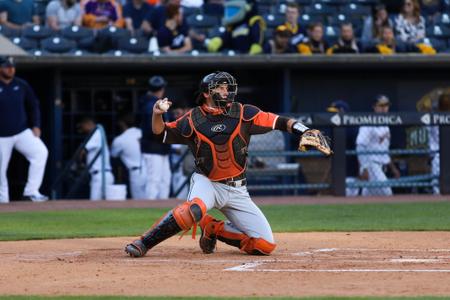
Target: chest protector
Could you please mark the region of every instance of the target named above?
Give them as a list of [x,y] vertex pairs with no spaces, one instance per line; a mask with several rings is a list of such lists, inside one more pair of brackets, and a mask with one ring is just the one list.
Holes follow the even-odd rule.
[[198,106],[191,111],[191,125],[195,132],[196,136],[195,143],[196,147],[195,152],[196,166],[203,174],[213,181],[217,181],[237,176],[243,173],[246,167],[247,147],[247,143],[240,134],[242,119],[242,105],[238,103],[234,102],[231,107],[228,115],[206,115]]

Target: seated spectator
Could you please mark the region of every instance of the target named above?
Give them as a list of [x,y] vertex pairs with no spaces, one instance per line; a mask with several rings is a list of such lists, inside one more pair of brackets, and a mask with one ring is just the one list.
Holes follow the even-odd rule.
[[247,53],[253,55],[262,53],[263,49],[264,33],[266,28],[266,24],[263,18],[257,14],[256,4],[249,1],[235,0],[237,1],[228,1],[224,3],[225,12],[225,16],[223,19],[223,23],[226,28],[225,32],[221,36],[214,37],[208,42],[207,46],[208,52],[215,52],[223,50],[232,50],[239,53]]
[[183,19],[182,13],[179,5],[169,4],[167,7],[167,18],[164,26],[159,29],[157,34],[160,50],[166,53],[184,53],[192,50],[192,43],[188,35],[188,30],[187,32],[186,27],[182,27]]
[[372,11],[372,15],[366,18],[364,22],[362,34],[361,39],[363,42],[367,42],[371,41],[375,39],[380,39],[381,37],[382,28],[385,26],[389,26],[393,27],[393,22],[389,18],[385,5],[379,4],[374,7]]
[[301,28],[300,27],[299,22],[298,22],[300,14],[300,9],[297,3],[293,2],[288,2],[286,6],[285,17],[285,21],[284,25],[290,30],[292,34],[291,43],[294,45],[296,45],[303,40],[305,36],[304,37],[305,31]]
[[359,42],[355,38],[353,29],[353,25],[350,23],[345,23],[340,26],[341,32],[340,37],[335,45],[327,50],[327,54],[338,54],[343,53],[343,54],[347,53],[354,54],[361,52],[361,46]]
[[264,53],[269,54],[276,54],[295,53],[295,49],[290,43],[290,38],[292,37],[292,33],[285,25],[281,25],[276,28],[274,34],[273,39],[271,39],[265,43],[263,49]]
[[370,52],[388,55],[398,53],[406,53],[410,52],[412,53],[433,54],[437,51],[430,46],[422,43],[421,44],[405,43],[396,40],[395,37],[393,28],[389,26],[384,26],[382,32],[382,37],[374,46],[369,48],[366,52]]
[[123,15],[125,23],[125,27],[134,35],[137,30],[141,30],[146,35],[150,35],[152,28],[150,22],[145,22],[147,18],[149,18],[152,12],[153,8],[152,6],[142,0],[130,0],[123,8]]
[[302,54],[324,54],[328,48],[326,43],[323,38],[324,35],[323,26],[321,23],[311,23],[308,27],[307,33],[308,37],[303,40],[297,47],[297,51]]
[[400,14],[396,17],[395,22],[395,28],[396,34],[399,39],[404,42],[409,42],[414,43],[425,38],[425,31],[426,27],[425,20],[420,14],[420,6],[418,0],[404,0],[402,8]]
[[0,25],[8,27],[12,29],[21,29],[27,26],[35,24],[39,24],[40,21],[34,9],[33,0],[23,0],[19,1],[13,0],[2,0],[0,3]]
[[94,29],[101,29],[110,26],[123,27],[122,11],[119,4],[113,0],[88,0],[85,4],[83,8],[82,18],[82,22],[83,26]]
[[182,7],[195,8],[199,8],[203,6],[204,2],[203,0],[181,0],[180,4],[181,4]]
[[73,0],[53,0],[47,5],[46,10],[46,22],[47,26],[53,30],[58,31],[67,27],[75,25],[80,26],[81,24],[81,11],[80,4]]

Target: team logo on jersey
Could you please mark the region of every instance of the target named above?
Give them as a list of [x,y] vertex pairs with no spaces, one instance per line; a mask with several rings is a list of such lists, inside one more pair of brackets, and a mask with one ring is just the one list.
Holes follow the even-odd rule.
[[211,127],[211,131],[218,133],[222,132],[226,129],[226,125],[224,124],[216,124],[218,125],[213,125],[215,126]]
[[13,90],[16,91],[20,90],[19,89],[19,86],[14,86]]

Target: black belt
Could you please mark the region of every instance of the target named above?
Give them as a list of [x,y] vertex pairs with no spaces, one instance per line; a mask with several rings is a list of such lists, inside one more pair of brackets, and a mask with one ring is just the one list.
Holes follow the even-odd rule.
[[[95,175],[99,173],[100,171],[99,170],[95,170],[90,172],[91,175]],[[110,172],[112,171],[108,169],[106,170],[104,171],[106,172]]]
[[243,174],[236,176],[238,177],[233,177],[225,179],[218,181],[217,182],[228,185],[228,186],[237,187],[246,186],[247,181],[246,180],[244,172]]

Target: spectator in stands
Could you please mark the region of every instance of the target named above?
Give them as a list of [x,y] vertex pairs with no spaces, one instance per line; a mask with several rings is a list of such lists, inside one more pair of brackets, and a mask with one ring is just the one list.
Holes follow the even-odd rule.
[[266,25],[263,18],[257,14],[256,4],[252,1],[234,0],[236,1],[228,1],[224,3],[225,11],[225,16],[223,20],[223,23],[226,28],[225,32],[219,37],[214,37],[208,42],[207,46],[208,52],[217,52],[223,50],[232,50],[239,53],[247,53],[253,55],[263,53],[263,48],[264,34],[266,27]]
[[400,14],[396,17],[395,22],[395,28],[396,34],[399,39],[404,42],[416,43],[424,38],[425,38],[425,31],[426,27],[425,20],[420,14],[420,6],[418,0],[404,0],[402,8]]
[[90,185],[90,200],[95,201],[102,200],[106,195],[106,186],[114,184],[114,175],[113,177],[110,161],[110,155],[104,131],[98,127],[93,118],[89,117],[83,117],[78,125],[80,132],[86,135],[88,135],[94,131],[94,132],[86,144],[84,150],[81,154],[82,157],[86,156],[86,164],[88,167],[91,165],[89,172],[91,176]]
[[140,141],[142,137],[142,133],[141,129],[134,126],[134,119],[132,115],[128,114],[121,117],[118,124],[122,133],[113,140],[111,148],[111,157],[119,157],[128,170],[130,192],[133,199],[146,199],[146,181],[147,183],[146,168],[143,159],[140,147]]
[[[388,152],[390,147],[390,142],[391,136],[389,126],[361,126],[358,131],[358,135],[356,139],[356,147],[358,159],[360,167],[360,178],[363,180],[382,182],[388,180],[384,170],[385,165],[389,167],[396,178],[400,178],[400,172],[392,161]],[[378,95],[373,106],[374,113],[389,113],[390,102],[387,96],[383,95]],[[376,187],[374,188],[362,188],[362,195],[365,196],[374,195],[391,196],[393,190],[389,187]],[[370,151],[379,151],[384,153],[370,154],[363,153]]]
[[67,27],[74,25],[81,26],[81,11],[80,4],[73,0],[53,0],[47,5],[46,10],[46,25],[56,32]]
[[307,34],[308,32],[308,37],[303,40],[297,47],[297,51],[301,54],[308,54],[306,55],[315,54],[325,54],[328,47],[327,44],[324,40],[323,35],[324,37],[323,25],[320,23],[311,23],[308,27]]
[[39,102],[31,86],[24,80],[15,76],[16,72],[14,59],[11,57],[0,56],[0,203],[9,203],[9,189],[7,175],[8,167],[13,149],[22,154],[29,161],[28,175],[27,182],[23,192],[23,199],[41,202],[49,199],[40,193],[39,190],[43,180],[45,172],[45,168],[48,156],[48,152],[47,148],[41,139],[41,115]]
[[97,29],[101,29],[105,27],[110,26],[123,27],[123,22],[121,6],[114,0],[88,0],[83,7],[82,18],[82,24],[88,28]]
[[144,34],[148,36],[152,31],[151,23],[145,20],[152,14],[153,7],[147,3],[143,0],[130,0],[123,8],[123,15],[125,23],[125,27],[135,36],[136,31],[141,30]]
[[184,53],[188,52],[192,50],[192,43],[185,26],[182,26],[183,22],[183,18],[180,7],[179,5],[169,4],[167,7],[167,18],[164,26],[159,29],[157,34],[158,42],[161,51],[167,53]]
[[4,0],[0,2],[0,25],[8,27],[12,29],[21,29],[27,26],[35,24],[39,24],[40,20],[34,9],[34,0]]
[[293,2],[288,2],[286,5],[285,17],[285,21],[284,25],[291,31],[292,35],[291,39],[291,43],[292,45],[296,45],[300,43],[304,38],[305,33],[304,29],[300,28],[299,22],[298,22],[300,14],[300,8],[297,3]]
[[367,49],[367,53],[368,52],[378,53],[386,55],[398,53],[405,53],[409,52],[414,53],[431,54],[435,54],[436,50],[432,48],[432,46],[421,43],[417,44],[409,43],[405,43],[401,41],[396,41],[393,28],[389,26],[384,26],[382,32],[382,37],[374,46]]
[[[142,136],[141,143],[141,149],[147,170],[148,181],[147,184],[146,198],[151,200],[162,199],[168,199],[170,192],[171,178],[172,177],[169,158],[170,149],[170,145],[163,144],[153,135],[152,128],[152,116],[153,108],[157,100],[163,98],[165,93],[165,88],[167,83],[163,77],[159,76],[152,76],[149,80],[149,91],[139,99],[141,114],[142,112],[141,121]],[[169,122],[167,113],[163,115],[164,120]]]
[[372,15],[366,18],[364,22],[361,40],[364,42],[369,42],[375,39],[380,39],[382,35],[382,31],[383,27],[388,26],[393,27],[393,22],[389,19],[388,12],[384,4],[380,4],[373,7]]
[[356,54],[362,52],[360,43],[355,39],[354,32],[352,23],[343,23],[340,27],[340,37],[335,45],[334,45],[327,50],[327,54]]
[[[431,171],[432,175],[437,176],[431,181],[434,183],[433,190],[433,194],[440,194],[439,182],[440,168],[440,157],[439,148],[440,144],[439,135],[439,126],[428,126],[428,136],[429,150],[433,151],[430,156],[431,158]],[[438,98],[438,103],[437,112],[441,112],[448,113],[450,112],[450,94],[444,93]]]
[[193,8],[201,8],[203,6],[204,2],[203,0],[181,0],[181,2],[180,3],[182,7]]
[[263,49],[264,53],[269,54],[276,54],[295,53],[295,49],[290,43],[290,38],[292,37],[292,33],[285,25],[281,25],[276,28],[274,34],[273,39],[268,40],[264,45]]

